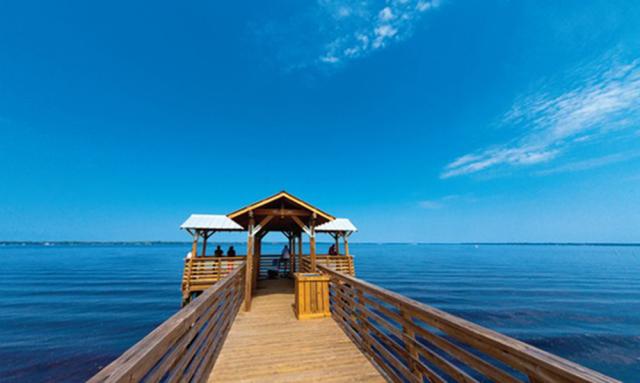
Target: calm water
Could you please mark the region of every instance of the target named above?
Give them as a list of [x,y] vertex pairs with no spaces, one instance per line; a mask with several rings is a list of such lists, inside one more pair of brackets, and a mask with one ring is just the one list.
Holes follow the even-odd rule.
[[[353,244],[352,252],[357,254],[356,266],[359,277],[445,310],[628,382],[640,382],[640,247],[576,246],[512,246]],[[182,258],[189,248],[187,244],[139,246],[127,245],[99,246],[0,246],[0,381],[83,381],[122,352],[179,309]],[[278,245],[264,246],[266,251],[275,251]]]

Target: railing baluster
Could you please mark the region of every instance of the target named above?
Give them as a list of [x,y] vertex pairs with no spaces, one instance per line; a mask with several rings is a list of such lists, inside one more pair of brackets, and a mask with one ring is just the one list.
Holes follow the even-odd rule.
[[405,309],[401,309],[400,312],[401,316],[404,320],[402,324],[403,340],[405,347],[410,358],[408,358],[409,366],[410,370],[414,376],[417,382],[423,382],[423,377],[421,372],[416,365],[415,360],[419,359],[419,355],[414,346],[415,334],[411,327],[407,325],[407,324],[412,322],[412,318],[409,312]]
[[362,329],[361,335],[364,345],[366,349],[370,349],[370,335],[367,326],[368,326],[367,317],[368,319],[367,311],[363,297],[363,293],[361,289],[357,289],[357,294],[358,300],[357,305],[359,321]]

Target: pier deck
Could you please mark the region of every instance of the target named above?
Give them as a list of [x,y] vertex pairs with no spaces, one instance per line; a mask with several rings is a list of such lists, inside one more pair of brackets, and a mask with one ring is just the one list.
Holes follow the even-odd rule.
[[283,382],[306,381],[343,382],[364,381],[368,382],[385,381],[376,369],[344,333],[332,318],[297,321],[292,308],[293,298],[293,282],[289,280],[269,280],[260,282],[256,291],[250,312],[240,312],[234,321],[208,382],[255,382],[274,381]]

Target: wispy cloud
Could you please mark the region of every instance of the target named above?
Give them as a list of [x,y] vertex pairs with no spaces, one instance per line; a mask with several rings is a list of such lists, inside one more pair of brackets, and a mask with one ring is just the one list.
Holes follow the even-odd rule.
[[347,1],[323,0],[318,3],[323,9],[322,15],[328,12],[332,17],[328,20],[335,25],[335,33],[328,36],[329,40],[324,46],[319,59],[322,63],[339,64],[351,59],[365,56],[376,50],[380,49],[395,41],[399,41],[411,36],[415,24],[420,18],[423,13],[435,8],[439,5],[439,0],[396,0],[376,1]]
[[542,86],[540,92],[527,96],[516,102],[500,121],[500,125],[510,127],[525,132],[509,142],[464,155],[453,161],[444,168],[441,177],[446,178],[474,173],[491,168],[509,166],[538,164],[552,160],[574,146],[606,138],[609,134],[631,127],[637,127],[640,121],[640,59],[627,63],[616,63],[613,57],[608,57],[600,62],[578,69],[573,75],[575,79],[569,89],[558,94],[545,90],[560,86],[557,82],[551,82]]
[[476,200],[473,196],[467,195],[451,194],[439,198],[433,199],[428,199],[422,200],[418,202],[418,206],[424,209],[429,209],[431,210],[444,208],[454,202],[475,202]]
[[541,175],[548,175],[560,173],[583,171],[605,166],[610,164],[628,161],[638,158],[640,158],[640,152],[629,152],[615,153],[599,157],[578,161],[571,162],[548,169],[541,170],[535,173]]
[[288,69],[297,69],[315,66],[333,68],[338,67],[351,60],[368,56],[373,52],[381,50],[393,43],[407,39],[413,34],[415,27],[425,13],[440,6],[440,0],[318,0],[304,12],[293,17],[290,21],[283,23],[270,22],[258,30],[259,35],[268,41],[277,44],[278,57]]
[[423,200],[418,202],[418,204],[421,208],[428,209],[438,209],[443,207],[443,205],[441,202],[434,200]]

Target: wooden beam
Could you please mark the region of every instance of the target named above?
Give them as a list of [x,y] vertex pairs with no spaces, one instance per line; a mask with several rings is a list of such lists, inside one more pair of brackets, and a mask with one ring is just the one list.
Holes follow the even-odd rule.
[[312,215],[312,212],[306,210],[298,209],[294,209],[274,208],[270,209],[266,208],[254,209],[254,214],[257,216],[268,215],[284,217],[285,216],[290,216],[307,217]]
[[308,235],[311,236],[311,229],[307,226],[296,216],[292,216],[293,221]]
[[261,220],[259,224],[255,226],[253,230],[253,234],[254,236],[260,232],[273,218],[273,216],[266,216]]
[[313,212],[313,214],[319,215],[329,221],[334,220],[334,217],[295,197],[283,191],[277,194],[252,204],[246,207],[236,211],[227,215],[229,218],[233,219],[248,212],[250,213],[270,203],[279,199],[286,199],[293,202],[294,204],[302,207]]

